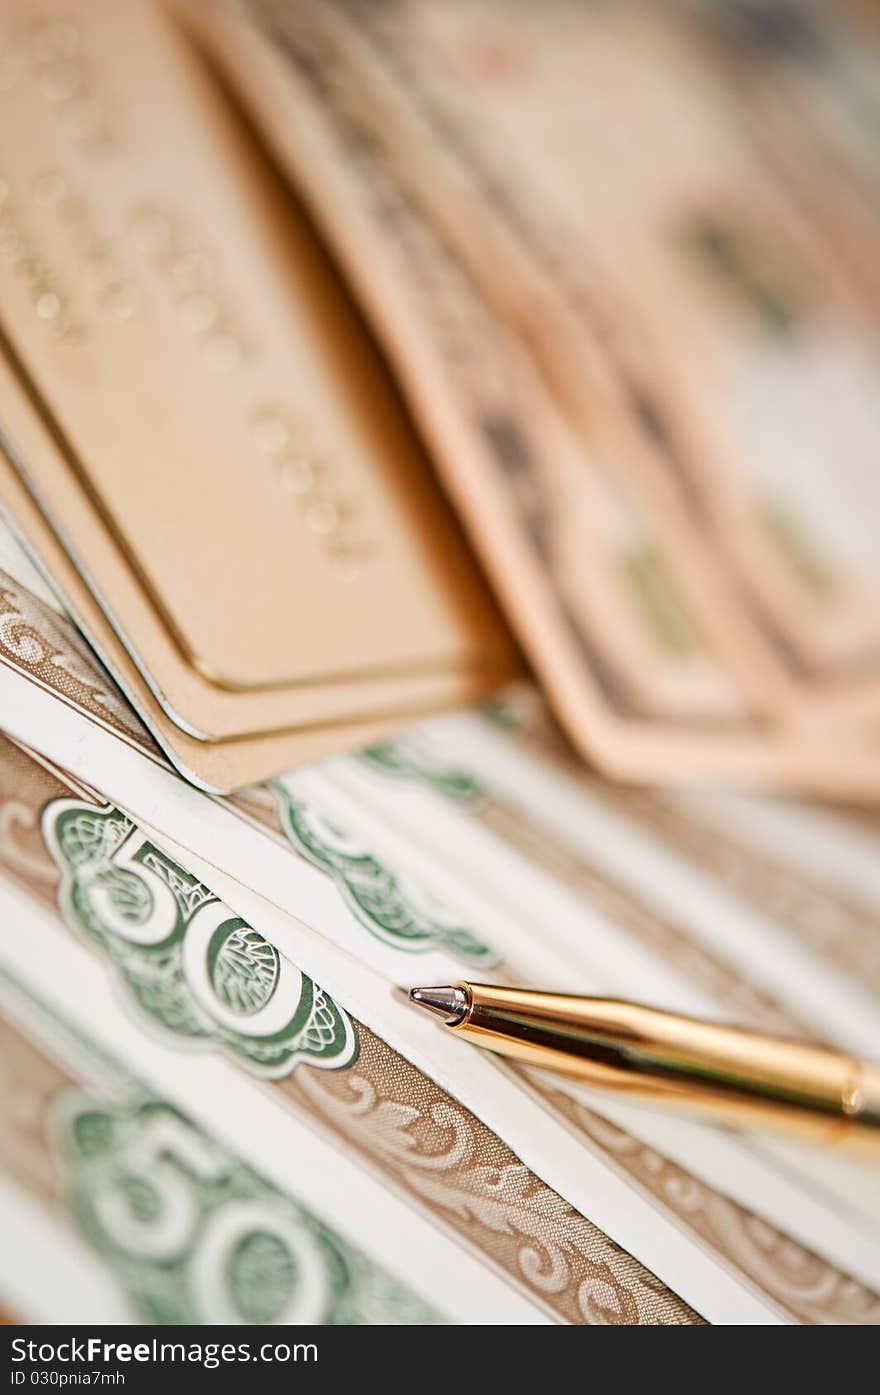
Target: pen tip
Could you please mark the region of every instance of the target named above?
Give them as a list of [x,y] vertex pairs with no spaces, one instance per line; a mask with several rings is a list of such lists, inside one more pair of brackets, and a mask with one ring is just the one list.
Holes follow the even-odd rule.
[[461,1021],[466,1015],[468,1006],[467,996],[461,988],[448,986],[438,987],[414,988],[410,990],[409,997],[413,1003],[444,1018],[447,1024],[454,1025]]

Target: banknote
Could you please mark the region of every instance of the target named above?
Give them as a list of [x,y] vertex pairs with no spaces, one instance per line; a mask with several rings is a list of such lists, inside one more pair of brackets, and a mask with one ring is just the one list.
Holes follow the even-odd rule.
[[[491,249],[479,258],[485,199],[466,201],[455,165],[450,193],[442,132],[430,141],[431,160],[418,158],[425,139],[401,143],[398,108],[376,107],[360,49],[352,60],[349,19],[367,14],[355,5],[336,26],[327,8],[278,4],[213,7],[201,27],[257,120],[267,141],[316,216],[378,332],[487,567],[569,734],[590,758],[620,777],[674,778],[696,770],[753,780],[761,763],[772,764],[775,732],[722,717],[717,709],[687,720],[687,732],[647,700],[643,645],[628,673],[643,677],[624,686],[613,648],[597,648],[604,620],[623,612],[606,604],[607,589],[586,584],[586,551],[576,543],[586,525],[575,504],[583,482],[585,455],[613,460],[615,487],[641,499],[653,526],[650,554],[668,568],[693,552],[694,521],[665,534],[660,521],[670,492],[667,468],[659,494],[632,492],[637,474],[623,472],[634,412],[593,385],[597,373],[608,383],[607,352],[575,366],[575,394],[593,425],[589,455],[535,369],[533,357],[516,355],[507,326],[515,315],[509,302],[525,284],[527,306],[547,298],[509,227],[495,256],[496,220]],[[740,646],[741,589],[725,582],[719,591],[700,564],[686,581],[679,570],[674,577],[698,634],[704,605],[715,615],[714,640],[723,635],[740,654],[740,665],[731,665],[731,653],[714,651],[735,681],[747,711],[757,691],[765,707],[787,710],[792,685],[764,644]],[[569,333],[552,331],[552,362],[565,362]],[[498,381],[500,344],[509,343],[507,364],[517,366],[516,378]],[[468,454],[460,431],[450,452],[448,430],[454,414],[469,436]],[[603,600],[587,618],[592,592]],[[487,265],[502,291],[489,285]],[[842,761],[840,737],[836,737],[835,758]],[[642,592],[657,593],[650,580]]]
[[338,1232],[332,1193],[325,1198],[324,1219],[298,1201],[295,1190],[281,1190],[169,1100],[159,1097],[118,1060],[4,970],[0,971],[0,1030],[3,1070],[0,1188],[5,1242],[0,1260],[0,1291],[14,1320],[46,1323],[132,1321],[163,1324],[242,1323],[437,1323],[445,1318]]
[[[733,1263],[742,1277],[803,1320],[825,1320],[796,1291],[818,1259],[834,1256],[845,1276],[834,1282],[834,1306],[854,1296],[852,1273],[873,1293],[877,1280],[877,1222],[873,1177],[868,1170],[821,1156],[801,1158],[799,1149],[765,1147],[765,1141],[733,1140],[729,1134],[681,1127],[681,1120],[663,1121],[645,1111],[619,1106],[605,1095],[570,1090],[546,1078],[534,1082],[541,1100],[577,1128],[580,1140],[608,1160],[613,1158],[631,1184],[654,1174],[653,1198],[695,1236],[701,1236],[720,1262]],[[583,903],[592,890],[586,873],[567,882],[581,900],[580,918],[558,882],[552,890],[540,876],[540,866],[557,865],[552,852],[531,872],[469,826],[459,830],[458,841],[443,819],[436,826],[450,850],[443,860],[447,885],[454,883],[456,905],[465,907],[471,924],[490,925],[500,945],[506,921],[509,939],[531,937],[542,944],[544,969],[540,980],[583,991],[622,992],[621,985],[635,983],[634,956],[601,918],[602,902],[597,917],[583,916]],[[362,798],[365,821],[368,817],[372,847],[429,886],[430,863],[389,833],[374,799]],[[776,1031],[792,1031],[792,1014],[774,1013],[740,975],[724,984],[736,983],[735,1003],[751,1000],[752,1010],[726,1008],[738,1021],[773,1023]],[[713,1013],[712,999],[673,990],[656,961],[649,980],[654,994],[662,991],[670,1003],[699,1003],[705,1016]],[[486,882],[515,886],[524,908],[520,914],[507,901],[490,903]],[[493,856],[494,873],[480,886],[461,848],[468,842],[485,867]],[[766,1224],[777,1239],[759,1257],[747,1238]],[[567,953],[558,953],[546,927],[561,923],[572,932]],[[517,971],[523,960],[518,943],[510,948],[505,977],[529,978]],[[406,814],[435,812],[431,801],[405,805]],[[341,799],[326,799],[338,823],[348,810]],[[692,1205],[676,1207],[676,1187],[685,1187]],[[640,916],[645,940],[654,917],[642,906]],[[575,945],[589,935],[589,954],[579,953]],[[784,1256],[795,1261],[801,1279],[797,1281]],[[728,1001],[717,988],[715,1012]],[[541,881],[539,909],[535,909],[536,881]],[[691,946],[692,959],[709,959]],[[224,892],[231,898],[238,894],[228,883]],[[359,831],[357,821],[349,817],[348,828]],[[862,1311],[867,1318],[874,1310],[871,1302]],[[616,926],[625,920],[618,904]],[[823,1289],[831,1273],[824,1267]],[[865,1295],[850,1309],[855,1315]],[[630,899],[629,915],[639,914]],[[355,844],[363,850],[366,834]]]
[[[365,754],[357,764],[333,762],[329,768],[339,789],[333,807],[356,825],[359,807],[369,812],[373,840],[382,838],[383,821],[392,823],[397,857],[419,857],[420,872],[429,875],[429,843],[415,832],[427,825],[444,849],[444,863],[455,862],[455,883],[472,889],[471,913],[528,922],[550,958],[556,948],[569,972],[587,972],[591,992],[658,995],[685,1011],[722,1015],[772,1031],[850,1041],[851,1049],[875,1052],[878,1026],[876,898],[805,870],[802,877],[789,857],[779,860],[754,850],[764,824],[773,825],[774,803],[753,799],[747,807],[760,813],[752,843],[720,834],[710,812],[725,801],[714,795],[706,815],[687,818],[686,809],[700,799],[630,792],[586,778],[569,756],[559,767],[545,749],[531,755],[528,742],[455,722],[453,732],[437,729]],[[838,1207],[858,1206],[877,1225],[873,1183],[863,1173],[861,1187],[845,1166],[838,1175]],[[833,1159],[800,1154],[793,1168],[827,1185],[835,1170]],[[841,858],[856,860],[860,837],[846,827],[828,842]],[[423,792],[426,787],[450,799],[458,790],[455,815]],[[794,838],[782,808],[777,843]],[[585,901],[595,913],[589,925],[582,922]],[[809,863],[809,843],[802,839],[801,863]],[[744,1174],[729,1170],[725,1188]],[[789,1150],[778,1155],[790,1170]],[[382,780],[365,779],[363,767]],[[388,789],[392,779],[407,789]]]
[[[282,947],[236,915],[184,866],[172,860],[125,815],[22,749],[3,742],[4,831],[0,901],[19,938],[2,948],[4,962],[16,961],[18,939],[26,935],[29,951],[25,977],[56,1005],[66,1000],[81,1029],[89,1022],[105,1051],[112,1042],[130,1066],[202,1122],[209,1116],[222,1137],[289,1187],[295,1176],[304,1203],[331,1183],[346,1194],[337,1205],[322,1191],[336,1229],[381,1245],[381,1260],[451,1321],[694,1321],[689,1305],[535,1177],[489,1129],[297,968]],[[347,991],[352,975],[333,969],[334,977]]]
[[[483,844],[473,823],[487,780],[467,771],[468,761],[423,760],[421,783],[440,790],[457,811],[451,829],[431,798],[389,815],[388,783],[395,803],[411,786],[419,765],[404,747],[369,752],[357,760],[367,784],[356,790],[357,775],[330,768],[243,793],[223,803],[238,816],[235,834],[196,828],[193,821],[150,810],[142,789],[124,796],[151,823],[165,822],[152,836],[182,860],[197,846],[205,880],[224,876],[210,864],[220,862],[264,893],[258,897],[227,879],[222,888],[226,901],[289,947],[292,927],[263,896],[314,926],[330,945],[360,963],[350,992],[363,994],[362,974],[368,973],[375,987],[354,1009],[405,1055],[417,1061],[511,1139],[517,1122],[499,1114],[497,1085],[479,1082],[469,1061],[464,1083],[456,1055],[437,1054],[444,1042],[415,1040],[413,1023],[395,1014],[378,984],[405,983],[419,954],[418,977],[467,973],[565,985],[595,991],[625,991],[693,1011],[711,1012],[732,1001],[738,1018],[778,1030],[818,1031],[809,995],[785,994],[700,942],[687,916],[661,917],[628,892],[580,865],[576,876],[533,822],[515,837],[501,823]],[[551,1117],[576,1130],[578,1173],[588,1167],[584,1150],[633,1188],[656,1171],[655,1211],[687,1229],[703,1288],[733,1263],[748,1285],[760,1285],[768,1304],[804,1321],[854,1320],[873,1311],[867,1295],[880,1279],[865,1177],[825,1159],[799,1163],[753,1143],[729,1141],[714,1130],[659,1124],[643,1111],[623,1111],[605,1099],[586,1102],[544,1082],[538,1087],[544,1136]],[[412,819],[442,834],[443,864],[399,834]],[[335,984],[351,969],[334,955],[314,967]],[[811,1273],[822,1274],[824,1317],[802,1287]],[[516,907],[486,892],[486,878],[517,888]],[[675,1210],[676,1189],[687,1182],[694,1207]],[[852,1016],[851,1032],[876,1030],[876,1018]],[[552,1158],[560,1176],[569,1162],[558,1136]],[[762,1235],[778,1237],[769,1248],[752,1248],[759,1215]],[[317,952],[314,942],[297,943],[297,953],[311,956]],[[474,858],[487,869],[475,887]],[[377,777],[386,793],[376,800]],[[88,767],[99,767],[90,748]]]
[[[0,364],[5,455],[0,473],[0,679],[0,1042],[3,1060],[0,1208],[11,1243],[0,1257],[0,1315],[12,1321],[651,1324],[880,1323],[880,1218],[874,1173],[846,1155],[681,1119],[476,1052],[409,1006],[402,988],[464,977],[629,997],[874,1056],[880,1033],[875,819],[870,812],[703,789],[626,789],[583,767],[527,685],[492,705],[391,733],[380,716],[358,753],[295,769],[276,750],[260,783],[201,779],[232,794],[199,791],[168,763],[183,739],[215,751],[254,735],[206,742],[160,702],[83,562],[118,537],[113,508],[88,509],[126,473],[77,371],[114,375],[108,365],[103,307],[63,369],[32,324],[15,316]],[[680,546],[693,521],[655,458],[667,447],[622,394],[612,346],[591,344],[583,420],[569,402],[568,322],[561,321],[559,378],[546,370],[555,288],[493,207],[472,221],[466,192],[481,170],[445,125],[436,181],[414,166],[408,115],[382,123],[384,93],[429,129],[455,85],[443,71],[474,6],[455,3],[437,28],[438,75],[420,71],[436,19],[429,5],[260,4],[237,6],[241,50],[242,66],[218,52],[276,156],[294,178],[369,317],[417,424],[527,641],[536,644],[550,692],[583,747],[626,775],[719,776],[869,801],[880,784],[880,750],[769,728],[793,687],[719,565]],[[234,169],[248,136],[200,68],[139,2],[123,15],[103,4],[61,19],[15,11],[5,58],[12,92],[32,77],[27,109],[47,153],[67,142],[78,158],[29,182],[16,146],[0,196],[0,256],[9,251],[13,292],[23,290],[19,241],[44,237],[51,256],[26,272],[31,307],[64,337],[86,282],[56,283],[59,249],[93,258],[97,225],[111,227],[150,160],[121,165],[119,200],[107,199],[105,157],[155,139],[123,98],[104,40],[143,21],[145,77],[166,33]],[[230,654],[278,677],[304,658],[269,627],[234,637]],[[224,574],[222,594],[267,553],[264,576],[276,576],[270,529],[254,528]],[[241,225],[259,214],[263,176],[281,230],[283,197],[251,144]],[[514,45],[467,49],[484,81],[506,83],[521,21],[514,5]],[[646,324],[669,291],[624,227],[619,241],[647,286]],[[621,31],[656,49],[653,24],[627,3],[608,35],[612,71]],[[128,344],[162,317],[151,295],[122,317]],[[176,272],[165,208],[150,273]],[[170,338],[166,363],[144,365],[144,383],[161,386],[180,358]],[[276,415],[259,440],[287,444],[294,422]],[[88,192],[57,228],[75,170]],[[216,399],[216,425],[239,401],[233,377]],[[692,73],[690,48],[670,42],[669,70]],[[240,339],[245,379],[267,345]],[[566,229],[547,178],[548,231]],[[562,43],[582,21],[559,0]],[[165,582],[178,584],[188,565],[173,549]],[[21,223],[23,188],[44,211]],[[79,541],[57,524],[62,493]],[[224,276],[206,297],[227,315]],[[675,405],[687,399],[672,371],[663,381]],[[483,160],[498,130],[488,102]],[[158,536],[152,512],[134,552]],[[361,62],[380,79],[360,90]],[[174,483],[171,453],[156,477]],[[114,236],[105,256],[129,256]]]
[[[366,1157],[382,1171],[386,1186],[402,1187],[408,1199],[471,1243],[475,1235],[485,1235],[497,1264],[497,1237],[527,1236],[526,1249],[503,1243],[514,1280],[530,1285],[542,1304],[546,1299],[541,1273],[533,1275],[530,1255],[538,1242],[554,1274],[551,1302],[558,1314],[570,1320],[590,1320],[591,1310],[578,1254],[598,1254],[589,1237],[601,1234],[563,1202],[552,1201],[548,1187],[529,1182],[530,1173],[497,1141],[490,1146],[491,1167],[482,1166],[478,1146],[487,1126],[457,1102],[465,1096],[478,1100],[481,1120],[492,1120],[491,1095],[495,1100],[494,1114],[510,1136],[532,1137],[531,1150],[534,1155],[538,1133],[548,1139],[554,1153],[553,1169],[564,1177],[568,1191],[579,1185],[581,1208],[606,1212],[619,1193],[619,1224],[628,1225],[640,1248],[665,1240],[675,1247],[674,1231],[626,1188],[615,1186],[613,1177],[561,1131],[553,1129],[537,1110],[493,1072],[482,1081],[479,1064],[464,1089],[456,1071],[411,1040],[406,1042],[406,1055],[430,1065],[431,1080],[386,1049],[364,1021],[371,1017],[386,1037],[394,1036],[395,1024],[379,977],[360,964],[355,974],[345,960],[315,945],[315,935],[259,910],[259,923],[289,952],[294,938],[300,962],[317,958],[352,1001],[358,999],[360,1055],[349,1087],[326,1094],[323,1085],[295,1092],[294,1106],[329,1125],[350,1156]],[[703,1292],[700,1303],[713,1315],[766,1313],[766,1309],[718,1273],[714,1298]],[[651,1304],[646,1295],[625,1303],[609,1293],[621,1320],[633,1320],[639,1311],[650,1321]],[[568,1238],[549,1248],[543,1245],[547,1219],[557,1213]],[[420,1264],[431,1264],[444,1242],[423,1237],[413,1252]],[[101,975],[88,989],[91,1014],[105,1027],[104,998],[97,990]],[[695,1285],[712,1272],[697,1250],[687,1260]],[[473,1291],[461,1298],[474,1311],[484,1311],[493,1294],[487,1289],[477,1307]],[[442,1087],[432,1080],[452,1080],[457,1099],[445,1108]],[[291,1105],[291,1088],[279,1086],[274,1098],[278,1108]],[[186,1028],[174,1009],[165,1028],[178,1032]],[[280,1157],[293,1157],[294,1138],[279,1143]],[[217,1100],[229,1100],[229,1084],[217,1086]],[[16,791],[25,783],[19,767],[13,780]],[[597,1244],[617,1254],[617,1247],[603,1238]],[[666,1262],[676,1269],[682,1258],[671,1253]],[[397,1235],[403,1222],[393,1223],[388,1234]],[[294,1128],[285,1111],[284,1132]],[[572,1280],[560,1290],[559,1283],[568,1275]],[[13,865],[24,861],[12,850]],[[412,1012],[401,1004],[409,1025]],[[69,984],[72,965],[64,970]],[[416,1234],[408,1219],[407,1234]],[[620,1264],[635,1263],[627,1255]],[[489,1187],[485,1202],[479,1193]],[[28,922],[29,937],[37,932]],[[464,1167],[459,1187],[458,1166]],[[502,1304],[495,1312],[511,1311]]]
[[[843,761],[838,744],[780,746],[753,719],[755,693],[765,699],[773,688],[766,672],[749,660],[750,689],[744,694],[706,640],[701,621],[677,586],[650,514],[626,482],[592,469],[514,345],[504,352],[504,332],[415,208],[399,207],[395,232],[416,257],[414,285],[433,296],[416,304],[419,334],[434,321],[441,289],[440,357],[429,373],[431,412],[440,404],[445,425],[454,411],[458,443],[469,430],[469,451],[450,455],[471,482],[482,480],[490,492],[470,495],[474,525],[495,535],[501,523],[506,542],[500,554],[492,541],[501,589],[514,592],[529,614],[528,635],[552,670],[552,687],[581,745],[620,774],[797,781],[843,794],[874,786],[872,769],[859,755]],[[155,735],[189,776],[208,788],[231,788],[337,746],[384,735],[396,718],[342,722],[322,703],[322,721],[294,734],[239,732],[234,740],[205,742],[189,722],[180,727],[180,702],[170,701],[167,683],[154,692],[130,650],[130,625],[115,628],[83,574],[46,517],[21,491],[21,478],[40,481],[37,501],[63,492],[93,555],[104,555],[100,528],[58,456],[58,443],[17,381],[20,376],[9,361],[3,364],[8,461],[3,467],[3,501],[64,592],[67,604]],[[450,403],[448,373],[455,369],[458,398],[481,394],[476,431],[460,400]],[[133,595],[124,568],[98,588],[100,592]],[[445,686],[439,675],[430,681],[433,696],[465,695],[460,676]],[[307,704],[317,700],[320,690],[308,682],[301,692]],[[530,449],[507,449],[515,435],[520,444],[529,435]],[[518,408],[515,431],[499,426]],[[224,695],[233,699],[238,714],[246,694]]]
[[[700,558],[690,580],[710,598],[719,629],[736,640],[745,670],[762,675],[767,699],[804,722],[868,720],[878,709],[876,567],[870,531],[877,324],[864,264],[876,266],[876,218],[845,237],[829,196],[826,228],[808,216],[808,201],[776,174],[754,132],[766,129],[732,76],[713,7],[667,6],[627,3],[608,14],[558,0],[551,21],[526,3],[434,5],[430,0],[314,7],[256,0],[243,8],[277,46],[322,74],[322,101],[331,101],[333,63],[359,75],[375,120],[410,137],[389,136],[397,177],[454,247],[505,320],[518,328],[570,418],[595,440],[599,401],[628,404],[629,422],[613,414],[605,463],[642,483],[674,555]],[[821,164],[810,161],[803,136],[799,170],[822,202]]]
[[[281,155],[298,161],[300,143],[309,142],[307,171],[297,168],[312,200],[327,204],[322,224],[378,330],[442,472],[466,513],[467,523],[536,663],[575,725],[574,734],[600,760],[626,761],[634,742],[653,749],[650,727],[661,723],[673,741],[677,714],[689,713],[698,738],[729,737],[738,688],[724,679],[728,655],[706,647],[706,627],[657,544],[652,519],[621,479],[609,484],[568,430],[539,381],[452,251],[396,181],[384,142],[393,142],[392,130],[373,131],[368,108],[355,110],[354,92],[340,80],[340,130],[321,131],[324,109],[285,71],[270,84],[274,103],[290,92],[291,119],[266,136],[271,143],[295,132],[297,149]],[[765,704],[770,675],[750,668],[750,704]],[[352,160],[367,148],[376,156],[375,166]],[[746,758],[747,741],[739,740],[739,760]]]
[[754,120],[753,135],[780,178],[791,185],[808,208],[810,217],[827,230],[856,261],[866,289],[876,294],[876,260],[869,251],[876,226],[876,190],[880,168],[876,145],[869,135],[877,119],[876,17],[871,6],[823,4],[820,0],[801,0],[787,7],[782,24],[775,22],[779,6],[758,4],[698,7],[705,31],[719,41],[730,79],[737,82],[742,99],[742,116]]
[[[876,935],[871,903],[806,881],[800,901],[774,911],[774,897],[758,898],[760,861],[751,866],[756,892],[746,901],[745,855],[739,880],[752,920],[688,866],[655,852],[649,833],[614,815],[615,791],[598,783],[591,800],[553,776],[545,761],[532,762],[479,728],[460,723],[446,741],[451,770],[481,777],[478,796],[451,811],[411,789],[389,788],[389,776],[408,770],[407,742],[365,754],[358,763],[332,762],[313,775],[290,778],[354,827],[439,886],[443,875],[431,859],[431,840],[418,832],[429,826],[442,843],[444,868],[454,855],[456,876],[446,880],[458,905],[465,893],[472,918],[491,916],[496,938],[513,934],[503,926],[518,919],[524,940],[531,934],[549,958],[559,950],[571,974],[581,958],[593,992],[662,995],[684,1011],[723,1012],[774,1031],[849,1040],[851,1048],[870,1052],[877,1034]],[[834,923],[835,911],[842,927],[838,936],[810,934],[810,924]],[[794,951],[787,943],[797,926],[800,907],[806,923]],[[413,764],[442,772],[445,763],[421,756]],[[663,805],[661,798],[633,796],[634,807]],[[588,931],[582,919],[584,901],[595,911]],[[365,776],[363,767],[386,777],[377,785]],[[785,867],[778,870],[777,896],[785,885]],[[478,821],[491,836],[481,838],[473,825]]]

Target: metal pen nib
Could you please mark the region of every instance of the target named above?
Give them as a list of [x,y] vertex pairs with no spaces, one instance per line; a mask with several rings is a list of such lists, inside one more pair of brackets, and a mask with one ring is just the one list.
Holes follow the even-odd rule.
[[410,990],[409,997],[412,1002],[442,1017],[450,1025],[455,1025],[465,1017],[468,1009],[468,999],[464,991],[458,987],[443,986],[439,987],[415,988]]

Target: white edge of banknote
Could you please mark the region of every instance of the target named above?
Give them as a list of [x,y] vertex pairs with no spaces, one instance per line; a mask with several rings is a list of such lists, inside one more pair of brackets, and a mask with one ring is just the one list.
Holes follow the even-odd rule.
[[[276,947],[318,982],[326,983],[351,1013],[431,1077],[502,1138],[525,1165],[710,1321],[718,1323],[776,1323],[787,1320],[781,1311],[751,1291],[723,1265],[589,1151],[523,1091],[505,1071],[415,1015],[403,999],[351,955],[339,951],[313,930],[346,917],[345,908],[327,878],[153,761],[79,715],[4,665],[0,665],[0,708],[3,724],[12,736],[37,749],[133,815],[194,853],[203,853],[210,867],[219,862],[242,885],[237,912],[250,884],[256,882],[271,900],[291,909],[291,915],[272,916],[275,907],[264,902],[257,926]],[[309,929],[294,935],[296,912],[307,917]],[[442,1308],[434,1295],[422,1289],[423,1297]]]

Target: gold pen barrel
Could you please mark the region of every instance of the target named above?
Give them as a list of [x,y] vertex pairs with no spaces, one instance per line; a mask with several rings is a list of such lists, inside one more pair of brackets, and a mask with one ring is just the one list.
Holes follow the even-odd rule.
[[550,1070],[654,1104],[667,1105],[736,1125],[794,1133],[818,1144],[841,1143],[880,1155],[880,1067],[857,1062],[846,1055],[801,1042],[762,1035],[622,1001],[459,983],[469,1002],[465,1016],[449,1028],[490,1049],[534,1067]]

